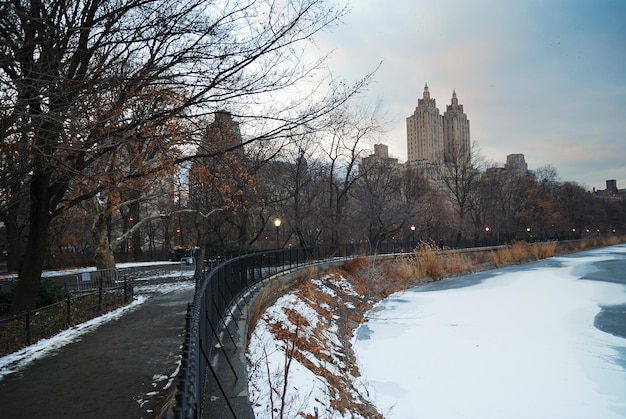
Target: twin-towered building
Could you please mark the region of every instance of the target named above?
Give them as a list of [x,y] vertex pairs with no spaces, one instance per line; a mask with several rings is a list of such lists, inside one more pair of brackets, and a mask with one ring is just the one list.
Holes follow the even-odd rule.
[[431,97],[426,83],[423,94],[423,98],[418,99],[418,105],[413,114],[406,119],[407,137],[407,150],[408,162],[415,162],[435,164],[458,162],[469,162],[471,157],[470,127],[468,118],[463,109],[463,105],[459,104],[456,92],[453,90],[451,104],[446,106],[446,111],[442,116],[436,106],[436,100]]

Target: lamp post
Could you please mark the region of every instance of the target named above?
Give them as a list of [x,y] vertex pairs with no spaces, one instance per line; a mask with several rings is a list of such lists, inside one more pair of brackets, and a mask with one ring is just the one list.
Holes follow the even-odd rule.
[[274,224],[276,228],[276,249],[279,249],[280,246],[279,241],[279,228],[281,224],[281,219],[277,217],[274,221]]
[[411,224],[410,229],[412,233],[412,246],[415,246],[415,236],[416,226]]

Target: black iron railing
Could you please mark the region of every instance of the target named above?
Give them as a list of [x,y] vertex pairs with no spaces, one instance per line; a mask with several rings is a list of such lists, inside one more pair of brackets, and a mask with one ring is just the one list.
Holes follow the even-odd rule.
[[[275,275],[300,268],[309,264],[357,255],[365,255],[408,251],[412,248],[409,243],[402,245],[395,243],[375,249],[367,245],[349,244],[338,246],[322,246],[302,248],[294,248],[247,254],[226,260],[212,268],[198,285],[193,303],[188,308],[181,366],[173,411],[175,418],[201,418],[207,380],[218,379],[210,361],[212,348],[223,346],[218,341],[220,328],[228,327],[227,320],[233,316],[233,310],[238,310],[237,303],[246,292],[260,282]],[[218,381],[224,399],[229,400]],[[232,415],[237,416],[229,405]]]

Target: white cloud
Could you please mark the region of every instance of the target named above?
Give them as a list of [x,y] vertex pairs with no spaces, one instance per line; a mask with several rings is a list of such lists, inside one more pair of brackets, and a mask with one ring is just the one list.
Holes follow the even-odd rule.
[[[491,160],[504,161],[508,153],[525,153],[530,169],[549,164],[555,165],[561,178],[603,188],[605,179],[618,179],[618,186],[626,187],[625,148],[626,119],[622,116],[626,103],[626,55],[622,53],[626,40],[626,4],[618,2],[597,3],[589,1],[569,2],[562,1],[548,2],[530,1],[506,2],[487,0],[468,3],[460,0],[436,1],[398,0],[391,4],[374,0],[354,2],[344,24],[318,39],[320,51],[335,51],[329,64],[335,73],[349,79],[356,79],[383,61],[375,82],[367,92],[372,101],[381,98],[389,114],[395,118],[385,141],[390,147],[390,152],[402,160],[406,159],[405,118],[413,112],[426,81],[442,112],[455,89],[471,123],[472,136]],[[600,150],[610,150],[611,159],[607,160]],[[580,162],[580,155],[586,156],[584,168]]]

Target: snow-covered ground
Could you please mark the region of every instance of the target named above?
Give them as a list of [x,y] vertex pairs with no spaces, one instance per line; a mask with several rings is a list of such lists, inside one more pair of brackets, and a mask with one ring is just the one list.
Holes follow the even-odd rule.
[[[369,312],[368,321],[361,325],[353,341],[361,373],[380,412],[389,418],[622,418],[626,417],[626,338],[599,331],[594,325],[594,320],[603,307],[613,306],[623,312],[626,305],[626,287],[619,283],[581,279],[597,270],[595,263],[620,260],[626,262],[626,245],[620,245],[491,272],[486,278],[484,274],[468,275],[463,279],[474,285],[459,287],[459,280],[444,280],[390,296]],[[625,270],[611,273],[623,279]]]
[[[178,289],[194,287],[194,283],[188,280],[193,276],[193,269],[182,268],[157,273],[153,272],[149,275],[136,278],[135,295],[134,301],[130,304],[92,319],[86,322],[67,329],[48,339],[42,339],[34,344],[13,353],[0,358],[0,380],[9,374],[19,371],[36,360],[53,354],[64,346],[80,340],[85,334],[92,333],[103,324],[119,318],[130,311],[135,310],[152,295],[169,293]],[[153,267],[157,269],[161,266],[172,265],[172,262],[149,262],[145,263],[125,263],[117,265],[118,269],[145,267]],[[47,277],[68,275],[95,270],[95,266],[84,268],[47,272],[42,275]]]
[[370,418],[371,406],[367,397],[367,391],[360,380],[354,375],[353,362],[346,349],[350,344],[349,339],[340,339],[344,334],[341,323],[347,318],[337,315],[340,311],[352,310],[362,298],[343,277],[326,276],[318,280],[311,280],[311,286],[292,292],[281,297],[267,309],[252,333],[246,354],[249,365],[249,386],[250,400],[257,419],[280,417],[291,418],[299,417],[340,418]]
[[[365,410],[371,401],[386,418],[581,418],[626,418],[626,327],[623,314],[626,310],[626,289],[623,275],[626,270],[626,244],[429,283],[390,296],[372,308],[347,344],[355,351],[359,372],[352,368],[350,354],[340,336],[340,326],[347,318],[336,314],[368,301],[357,298],[343,279],[325,277],[310,283],[316,286],[297,290],[280,298],[266,311],[254,330],[248,348],[250,398],[257,418],[276,418],[284,400],[286,417],[353,418],[376,417]],[[352,410],[340,412],[336,407],[345,399],[352,399]],[[332,386],[338,385],[348,390],[342,394]],[[293,351],[295,341],[306,341]],[[598,329],[613,329],[614,335]]]

